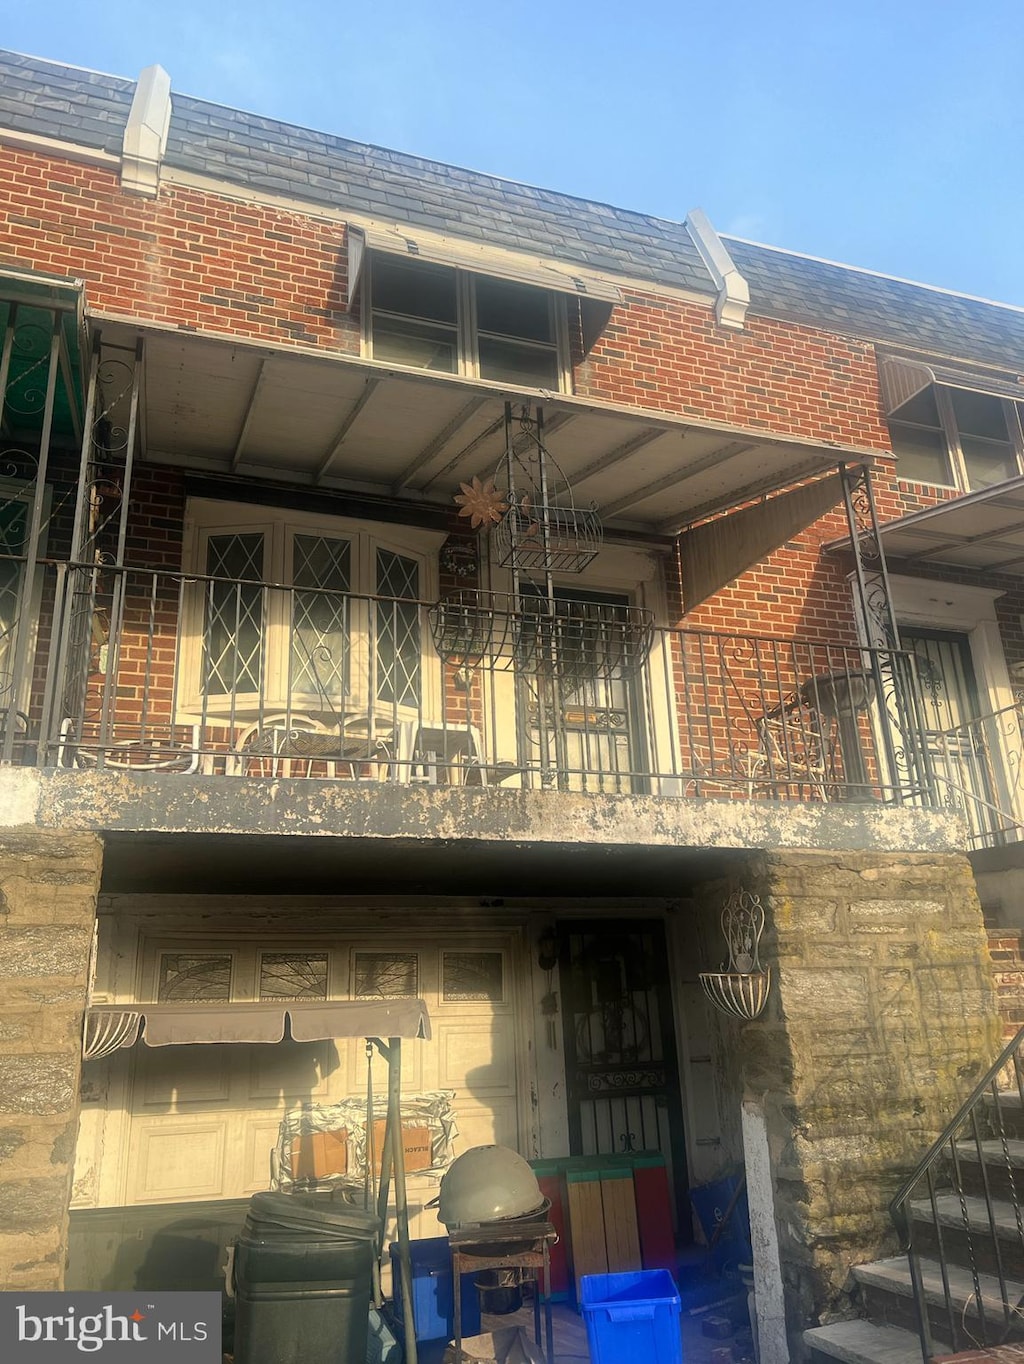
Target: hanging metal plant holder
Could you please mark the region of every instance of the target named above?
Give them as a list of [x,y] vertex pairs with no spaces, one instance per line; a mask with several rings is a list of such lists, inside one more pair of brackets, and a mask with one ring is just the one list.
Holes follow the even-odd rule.
[[465,589],[440,600],[428,613],[435,647],[445,662],[458,667],[484,667],[499,671],[516,670],[557,681],[565,688],[588,680],[620,678],[634,673],[644,666],[654,642],[653,614],[645,609],[609,603],[556,600],[525,592],[518,596]]
[[720,1011],[747,1021],[757,1018],[766,1007],[771,981],[771,971],[762,967],[759,958],[759,946],[764,926],[764,913],[759,897],[739,889],[731,895],[723,911],[721,920],[723,932],[729,948],[728,968],[720,972],[700,972],[700,981],[706,995]]
[[514,567],[526,572],[579,573],[597,556],[603,541],[603,528],[596,510],[554,505],[533,505],[528,495],[521,502],[512,504],[491,533],[498,563],[503,567]]
[[566,686],[593,680],[610,680],[635,674],[645,663],[653,646],[654,628],[652,613],[646,609],[607,603],[550,599],[523,595],[514,623],[513,633],[516,662],[523,670],[539,676],[548,676]]

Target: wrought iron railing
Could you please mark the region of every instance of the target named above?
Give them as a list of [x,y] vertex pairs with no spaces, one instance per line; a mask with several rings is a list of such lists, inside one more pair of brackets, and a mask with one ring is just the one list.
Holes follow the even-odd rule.
[[925,1364],[935,1357],[1024,1339],[1024,1130],[1024,1028],[1002,1052],[892,1200],[890,1210],[908,1256],[911,1285]]
[[[522,615],[544,646],[505,654],[437,649],[437,604],[253,581],[97,565],[45,564],[30,680],[11,685],[9,760],[68,767],[115,767],[257,777],[361,778],[668,796],[929,803],[932,788],[911,656],[838,643],[653,627],[648,621],[589,604],[578,620],[560,609],[551,623],[533,598]],[[504,625],[474,622],[474,630],[494,637]]]
[[1019,697],[1013,704],[944,731],[926,731],[940,802],[947,808],[963,815],[968,825],[971,847],[989,847],[1024,839],[1024,702]]

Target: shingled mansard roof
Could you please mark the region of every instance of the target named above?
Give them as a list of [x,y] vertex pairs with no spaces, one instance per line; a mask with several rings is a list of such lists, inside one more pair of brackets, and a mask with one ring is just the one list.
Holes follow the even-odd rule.
[[[175,93],[164,164],[248,188],[377,219],[528,252],[629,279],[714,296],[717,291],[685,225],[318,132]],[[1015,377],[1024,371],[1024,311],[726,236],[724,242],[751,290],[751,311],[891,346],[999,369]],[[118,154],[136,82],[13,53],[0,52],[0,127]]]

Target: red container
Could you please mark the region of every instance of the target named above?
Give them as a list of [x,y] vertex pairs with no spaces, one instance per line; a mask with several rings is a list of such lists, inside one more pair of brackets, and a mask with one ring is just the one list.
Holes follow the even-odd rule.
[[676,1249],[671,1217],[671,1200],[667,1172],[663,1156],[655,1153],[642,1153],[631,1156],[641,1252],[644,1270],[663,1269],[674,1273],[676,1266]]
[[568,1262],[568,1237],[564,1179],[559,1161],[530,1161],[543,1195],[550,1200],[550,1209],[546,1216],[558,1234],[558,1241],[550,1249],[551,1293],[553,1301],[566,1301],[570,1295],[570,1278]]

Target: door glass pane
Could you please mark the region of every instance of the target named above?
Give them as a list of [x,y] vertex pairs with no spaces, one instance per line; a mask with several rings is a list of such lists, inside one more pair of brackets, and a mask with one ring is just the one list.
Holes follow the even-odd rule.
[[377,602],[376,609],[377,700],[396,706],[417,706],[419,697],[421,652],[419,600],[419,566],[417,561],[379,548],[377,554],[377,595],[383,598],[397,598],[401,600]]
[[263,589],[260,585],[263,578],[264,535],[258,532],[250,534],[211,535],[208,542],[206,572],[213,578],[237,580],[204,583],[206,616],[203,655],[203,687],[208,694],[258,693],[262,691],[264,622]]
[[292,607],[291,692],[316,695],[332,702],[341,702],[347,690],[350,604],[347,594],[351,587],[351,550],[349,541],[313,535],[296,534],[293,541],[293,582],[295,588]]

